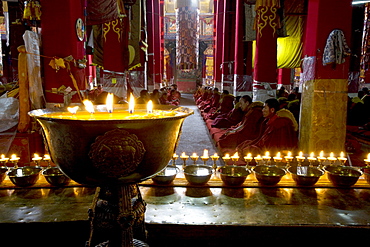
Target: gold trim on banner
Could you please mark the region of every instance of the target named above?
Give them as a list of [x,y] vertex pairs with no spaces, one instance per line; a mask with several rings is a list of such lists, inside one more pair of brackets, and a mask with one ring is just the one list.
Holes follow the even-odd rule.
[[[277,10],[277,7],[271,7],[261,6],[263,7],[258,8],[256,12],[257,12],[257,17],[256,15],[258,32],[259,37],[262,37],[262,31],[269,23],[269,25],[273,30],[273,36],[275,35],[278,24],[276,20],[277,16],[276,14]],[[265,15],[270,9],[271,14]]]
[[110,22],[106,23],[104,23],[103,28],[103,33],[104,41],[106,41],[106,36],[110,29]]
[[119,26],[117,27],[118,23],[119,25],[119,19],[115,19],[117,20],[112,21],[112,29],[117,35],[118,41],[120,44],[121,40],[121,34],[122,30],[121,26]]
[[[121,38],[122,28],[118,25],[121,20],[119,19],[118,19],[105,23],[104,24],[103,29],[103,33],[104,41],[106,41],[106,37],[107,33],[111,30],[117,34],[117,38],[119,43],[121,42]],[[111,25],[112,23],[112,27],[111,29]]]

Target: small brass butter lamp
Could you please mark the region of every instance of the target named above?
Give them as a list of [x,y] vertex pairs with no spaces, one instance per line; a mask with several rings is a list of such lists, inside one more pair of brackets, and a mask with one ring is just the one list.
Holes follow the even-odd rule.
[[287,155],[285,156],[284,157],[285,160],[287,164],[287,165],[285,166],[290,167],[290,163],[291,163],[294,157],[292,155],[290,151],[289,151]]
[[334,165],[334,164],[337,160],[337,158],[335,157],[333,152],[331,152],[329,156],[328,158],[327,156],[327,159],[330,163],[330,165]]
[[204,164],[205,166],[206,164],[206,163],[209,159],[208,150],[206,149],[204,149],[203,155],[200,157],[202,160]]
[[365,162],[368,167],[370,164],[370,153],[368,153],[367,158],[368,159],[364,159]]
[[35,153],[33,159],[32,157],[32,161],[35,163],[35,167],[38,168],[42,168],[40,165],[40,161],[42,160],[42,156],[41,158],[37,153]]
[[47,162],[48,163],[47,168],[50,168],[51,166],[51,159],[49,154],[45,154],[43,158],[43,160]]
[[227,165],[228,162],[231,158],[229,154],[227,153],[226,152],[225,156],[222,157],[222,158],[226,165]]
[[217,163],[216,163],[219,158],[218,154],[216,153],[212,156],[210,156],[213,162],[212,168],[214,169],[214,174],[217,170]]
[[319,157],[318,155],[317,159],[319,163],[319,167],[322,168],[323,166],[323,162],[325,162],[327,158],[324,156],[324,152],[322,151],[321,150]]
[[347,158],[345,156],[343,150],[340,154],[340,156],[336,159],[342,164],[340,165],[344,166],[347,160]]
[[193,162],[194,166],[195,165],[197,160],[198,160],[199,156],[195,153],[193,153],[190,157]]
[[313,163],[317,160],[314,156],[314,152],[311,152],[309,157],[307,157],[307,159],[309,162],[309,166],[313,166]]
[[262,156],[262,158],[264,162],[266,165],[270,165],[271,157],[269,151],[266,151],[264,156]]
[[237,151],[232,157],[231,155],[231,160],[233,161],[233,165],[236,165],[236,163],[239,159],[239,156]]
[[283,158],[282,159],[281,154],[279,151],[276,155],[276,156],[273,157],[273,159],[276,164],[280,164]]
[[301,166],[302,162],[304,162],[305,158],[303,155],[303,153],[304,152],[300,151],[298,156],[296,156],[296,159],[298,163],[298,166]]
[[172,165],[175,166],[176,166],[176,160],[177,160],[179,156],[175,153],[174,153],[172,157]]
[[20,158],[15,155],[17,154],[12,154],[10,160],[9,160],[12,164],[13,162],[13,167],[14,169],[18,168],[18,162]]
[[183,161],[183,165],[182,168],[184,169],[186,166],[186,161],[188,160],[189,156],[185,154],[187,153],[183,152],[180,157]]
[[9,159],[8,157],[7,159],[3,153],[0,157],[0,159],[1,167],[8,168],[7,165],[7,163]]
[[251,153],[248,153],[247,156],[244,156],[244,159],[246,163],[246,168],[248,168],[248,170],[250,166],[250,162],[254,159],[253,158]]
[[262,155],[258,155],[254,157],[255,162],[256,160],[257,165],[260,165],[260,162],[264,159],[260,156]]

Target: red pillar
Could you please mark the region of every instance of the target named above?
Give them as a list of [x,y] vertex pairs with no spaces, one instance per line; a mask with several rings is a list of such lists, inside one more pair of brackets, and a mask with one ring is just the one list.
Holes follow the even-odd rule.
[[291,89],[291,77],[292,69],[288,68],[280,68],[282,69],[278,69],[278,84],[285,87],[288,91]]
[[276,98],[277,68],[277,29],[279,26],[279,22],[277,13],[277,9],[280,8],[280,0],[257,0],[256,3],[256,45],[254,68],[254,73],[253,96],[254,100],[264,102],[267,98]]
[[160,0],[152,0],[152,20],[153,26],[152,24],[153,30],[153,42],[154,48],[153,46],[154,59],[153,64],[154,62],[154,88],[159,88],[160,83],[162,82],[161,65],[162,64],[161,59],[161,53],[163,53],[163,51],[161,51],[161,37],[163,36],[161,30],[161,25],[160,18],[161,14],[160,7]]
[[[323,55],[325,51],[326,44],[330,41],[329,36],[333,30],[338,29],[342,31],[348,44],[351,39],[352,1],[348,0],[337,1],[335,0],[310,0],[308,3],[308,12],[304,47],[303,74],[307,71],[312,71],[311,76],[303,76],[304,82],[302,89],[302,97],[300,117],[300,128],[299,140],[300,150],[306,153],[313,152],[317,153],[322,150],[326,153],[333,152],[337,154],[345,150],[347,107],[348,96],[347,91],[349,64],[350,58],[346,57],[344,63],[341,61],[326,65],[323,64]],[[342,43],[338,38],[333,41]]]
[[235,30],[235,24],[236,26],[235,17],[235,11],[236,5],[234,1],[225,1],[224,6],[223,17],[224,15],[223,22],[224,20],[223,29],[223,38],[222,61],[222,88],[230,91],[231,94],[234,90],[233,88],[234,64],[234,57],[235,31],[229,31],[231,30]]
[[222,63],[223,38],[223,28],[224,20],[223,22],[224,16],[223,18],[224,2],[225,0],[216,0],[215,3],[216,8],[215,9],[215,40],[214,45],[215,49],[214,56],[214,76],[215,86],[221,89],[221,72],[220,67]]
[[243,79],[246,71],[245,68],[245,60],[244,43],[243,41],[245,20],[244,9],[244,0],[237,0],[236,5],[235,39],[234,62],[234,95],[238,95],[246,91],[245,84],[244,86]]
[[147,50],[148,54],[147,59],[148,59],[147,64],[147,82],[148,88],[153,88],[154,86],[154,76],[155,72],[154,63],[154,34],[153,13],[153,6],[152,1],[146,1],[146,10],[147,30],[147,38],[148,46]]
[[[42,9],[42,20],[41,24],[42,32],[42,53],[44,56],[51,57],[64,58],[72,55],[74,59],[84,59],[85,51],[84,45],[85,39],[83,41],[79,40],[76,34],[76,22],[78,18],[81,18],[85,25],[84,10],[84,5],[85,1],[67,0],[60,0],[46,1],[41,1]],[[63,102],[63,95],[51,93],[53,88],[59,89],[62,86],[71,87],[75,91],[77,91],[70,77],[69,72],[65,69],[60,69],[58,72],[49,65],[51,58],[44,58],[43,61],[45,88],[46,91],[45,96],[47,102]],[[71,66],[71,70],[74,77],[80,90],[85,90],[85,83],[84,79],[85,71],[84,69],[75,67],[72,61]],[[73,99],[75,101],[80,101],[76,93]]]

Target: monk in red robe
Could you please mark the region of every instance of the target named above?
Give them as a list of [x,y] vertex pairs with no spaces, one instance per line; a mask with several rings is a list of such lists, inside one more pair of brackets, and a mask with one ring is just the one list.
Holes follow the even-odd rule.
[[235,97],[226,90],[223,90],[220,101],[219,107],[217,108],[211,108],[208,112],[208,113],[204,115],[204,118],[207,119],[214,119],[221,114],[228,114],[234,107],[234,101]]
[[[236,153],[236,147],[244,141],[247,140],[252,140],[258,137],[260,130],[261,124],[264,119],[262,113],[263,103],[259,101],[254,102],[244,101],[243,98],[240,100],[241,104],[241,109],[246,112],[243,119],[239,124],[228,129],[223,133],[216,144],[222,153]],[[215,135],[219,135],[216,132]]]
[[275,99],[267,99],[262,110],[262,113],[265,119],[262,123],[261,128],[260,135],[256,138],[252,140],[247,140],[243,142],[237,146],[236,150],[239,154],[242,157],[248,153],[257,154],[262,154],[266,151],[269,151],[271,153],[276,153],[280,151],[294,151],[297,149],[298,141],[298,136],[297,132],[298,128],[298,125],[293,115],[289,110],[285,109],[280,110],[279,106],[279,102]]

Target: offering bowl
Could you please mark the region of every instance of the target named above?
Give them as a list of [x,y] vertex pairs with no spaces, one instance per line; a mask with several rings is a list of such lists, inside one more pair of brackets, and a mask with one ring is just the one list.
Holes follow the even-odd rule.
[[250,172],[246,167],[242,166],[223,166],[218,169],[218,172],[219,170],[221,176],[221,180],[227,185],[236,186],[242,185],[246,179]]
[[324,173],[325,172],[320,169],[315,167],[303,166],[299,166],[295,167],[290,167],[289,166],[288,171],[292,176],[293,180],[295,181],[297,185],[307,186],[311,186],[315,184]]
[[338,186],[347,187],[354,185],[362,174],[362,172],[353,167],[345,166],[327,166],[323,169],[327,172],[328,178],[334,186]]
[[210,179],[212,175],[212,167],[205,165],[189,165],[184,168],[184,172],[186,180],[191,184],[196,185],[201,185],[207,183]]
[[64,175],[59,168],[55,167],[51,167],[44,170],[43,170],[42,174],[45,178],[48,183],[54,186],[61,186],[65,185],[69,183],[71,179]]
[[167,167],[156,175],[157,176],[152,177],[152,181],[157,184],[170,184],[175,178],[179,171],[179,170],[180,169],[175,166],[167,166]]
[[24,167],[13,168],[8,171],[7,174],[9,178],[14,185],[22,187],[26,187],[31,186],[35,184],[39,178],[39,174],[42,168],[38,168],[30,166],[26,166]]
[[0,184],[3,182],[6,176],[6,172],[8,171],[8,168],[2,167],[0,167]]
[[279,167],[273,166],[262,165],[258,165],[253,168],[256,178],[259,182],[260,183],[264,185],[275,185],[280,182],[281,178],[286,174],[285,170]]

